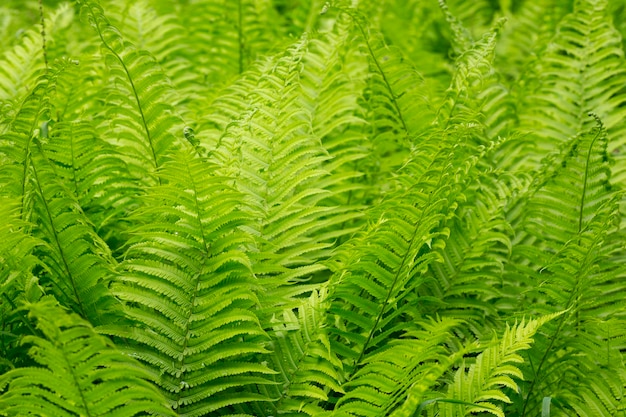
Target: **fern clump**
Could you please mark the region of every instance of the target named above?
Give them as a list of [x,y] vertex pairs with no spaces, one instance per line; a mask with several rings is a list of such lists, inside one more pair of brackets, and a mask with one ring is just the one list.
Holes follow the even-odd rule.
[[625,7],[615,0],[488,1],[206,0],[175,2],[160,0],[6,0],[0,10],[0,416],[234,416],[395,417],[488,415],[499,416],[614,416],[624,414],[626,316],[625,175]]

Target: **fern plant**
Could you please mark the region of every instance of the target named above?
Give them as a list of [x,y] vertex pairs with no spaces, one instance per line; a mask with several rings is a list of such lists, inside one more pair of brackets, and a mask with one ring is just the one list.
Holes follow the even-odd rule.
[[277,0],[109,1],[8,0],[0,6],[0,416],[360,416],[618,416],[626,413],[626,348],[624,198],[624,7],[616,0],[578,0],[563,2]]

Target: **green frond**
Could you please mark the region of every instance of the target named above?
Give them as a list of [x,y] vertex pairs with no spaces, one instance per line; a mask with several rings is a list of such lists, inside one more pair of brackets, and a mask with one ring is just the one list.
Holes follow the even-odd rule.
[[[503,272],[511,251],[513,231],[505,217],[503,208],[514,196],[516,184],[504,174],[498,178],[479,177],[478,183],[470,187],[465,194],[467,200],[461,203],[454,218],[449,222],[450,236],[444,248],[440,250],[442,261],[430,264],[435,280],[426,284],[433,296],[441,299],[442,305],[437,309],[438,314],[462,318],[468,323],[467,327],[477,330],[481,327],[488,327],[488,322],[496,318],[498,313],[494,300],[500,298],[503,287]],[[494,192],[496,181],[501,188],[501,193]]]
[[626,70],[620,35],[612,24],[606,0],[577,0],[574,5],[574,11],[563,18],[556,29],[556,33],[540,57],[534,62],[534,68],[524,79],[523,97],[520,103],[520,119],[522,128],[536,137],[536,152],[539,156],[559,148],[561,144],[582,130],[589,128],[591,124],[585,116],[589,111],[597,114],[605,123],[611,143],[610,151],[623,146],[624,129],[621,122],[624,117],[623,103],[626,98],[622,88],[626,80]]
[[372,146],[370,170],[381,170],[380,178],[376,178],[373,182],[382,182],[404,162],[413,146],[414,139],[432,120],[434,112],[422,91],[428,87],[423,78],[401,52],[392,45],[387,44],[382,34],[369,26],[365,17],[356,10],[348,8],[338,9],[350,17],[362,45],[363,53],[367,59],[368,71],[367,83],[361,98],[365,113],[364,117],[371,126],[370,139]]
[[0,376],[0,415],[6,416],[25,415],[34,415],[49,417],[85,415],[94,416],[141,416],[147,412],[154,415],[167,416],[173,415],[167,410],[165,399],[145,380],[148,375],[136,361],[121,353],[105,338],[97,334],[89,324],[75,314],[69,314],[51,298],[47,298],[38,303],[28,304],[29,318],[35,321],[41,335],[24,337],[22,343],[29,346],[29,354],[39,366],[16,368]]
[[115,300],[107,287],[115,275],[113,269],[115,264],[108,247],[95,232],[76,200],[61,182],[52,165],[45,156],[41,143],[33,145],[31,165],[28,169],[32,172],[31,185],[34,192],[33,213],[29,220],[37,226],[32,229],[46,243],[37,254],[46,268],[41,281],[42,285],[50,288],[61,303],[92,323],[100,324],[116,320],[116,314],[119,314],[119,303]]
[[579,134],[562,146],[560,152],[549,157],[544,161],[545,171],[536,177],[536,191],[528,207],[527,222],[530,233],[560,245],[564,244],[577,235],[585,234],[590,228],[596,216],[602,216],[603,210],[616,194],[610,180],[611,176],[609,157],[607,151],[608,134],[600,120],[596,118],[596,126]]
[[160,175],[164,183],[148,192],[144,199],[145,203],[134,217],[139,226],[131,232],[137,236],[130,241],[120,271],[119,284],[114,286],[114,292],[127,305],[127,315],[134,321],[134,325],[108,326],[101,330],[121,340],[129,354],[143,362],[150,370],[151,379],[167,397],[172,408],[181,415],[202,416],[217,410],[224,412],[231,405],[267,399],[244,388],[272,383],[268,376],[274,373],[262,363],[267,338],[254,312],[257,302],[253,289],[258,285],[251,274],[249,261],[241,250],[247,239],[237,228],[246,224],[246,216],[241,210],[241,195],[227,185],[228,179],[214,175],[215,166],[203,160],[181,153],[163,165]]
[[[355,175],[342,176],[341,172],[331,172],[325,167],[332,168],[330,154],[312,127],[315,110],[305,105],[299,97],[309,81],[301,82],[303,60],[308,52],[309,39],[305,36],[296,42],[284,53],[271,58],[260,67],[254,75],[233,86],[231,96],[218,110],[224,118],[214,131],[224,130],[211,154],[223,167],[222,172],[233,178],[233,183],[244,197],[245,209],[253,221],[245,229],[254,240],[248,251],[255,275],[263,281],[263,291],[259,293],[262,306],[269,307],[266,318],[298,303],[291,304],[294,296],[311,290],[307,286],[293,285],[325,272],[328,268],[323,262],[328,258],[334,240],[350,233],[352,229],[336,230],[337,225],[350,222],[359,215],[353,205],[337,206],[335,194],[345,190],[333,186],[339,181],[348,180]],[[227,122],[237,111],[238,106],[243,116]]]
[[174,108],[170,103],[173,92],[170,84],[153,56],[125,41],[118,29],[110,24],[99,4],[94,1],[80,2],[81,10],[94,28],[101,42],[105,60],[111,79],[110,84],[107,115],[112,125],[108,134],[115,134],[110,140],[116,140],[123,148],[131,164],[136,165],[136,174],[140,179],[146,176],[155,178],[156,173],[165,160],[170,151],[185,142],[181,137],[184,124]]
[[496,138],[515,122],[513,103],[509,96],[508,88],[501,82],[493,64],[497,38],[506,22],[504,18],[497,20],[491,28],[477,41],[473,41],[471,37],[464,32],[464,27],[452,16],[448,10],[444,7],[447,19],[455,36],[453,40],[453,49],[457,55],[454,61],[455,68],[450,85],[446,91],[445,98],[437,113],[437,121],[442,126],[448,126],[455,123],[479,123],[485,126],[485,142]]
[[[470,29],[473,34],[480,33],[492,24],[495,16],[500,12],[500,7],[509,2],[503,2],[495,3],[488,0],[480,0],[471,2],[467,2],[460,0],[445,0],[452,14],[458,18],[462,23]],[[440,0],[440,4],[445,4],[444,1]]]
[[453,353],[447,348],[446,343],[450,333],[454,328],[463,325],[460,321],[453,319],[419,321],[410,327],[399,339],[395,340],[386,348],[368,358],[362,368],[343,387],[347,392],[337,403],[333,416],[369,416],[373,417],[385,415],[393,416],[402,415],[409,415],[415,410],[414,406],[430,395],[439,378],[462,356],[459,352]]
[[[180,16],[184,21],[188,32],[187,36],[189,49],[185,54],[198,70],[207,88],[223,85],[252,66],[254,62],[272,50],[280,40],[281,27],[271,0],[218,0],[189,3],[182,8]],[[297,32],[296,37],[302,35]]]
[[35,30],[30,30],[23,35],[21,39],[21,43],[15,45],[12,49],[5,52],[0,60],[0,102],[19,99],[30,93],[29,86],[33,84],[45,66],[42,58],[41,35]]
[[624,46],[626,5],[614,0],[106,0],[4,0],[0,6],[0,416],[152,415],[258,417],[572,416],[613,417],[625,414],[626,360],[626,199],[626,124]]
[[563,17],[571,12],[573,1],[569,0],[546,0],[540,2],[525,0],[511,4],[510,10],[504,12],[507,19],[507,23],[502,30],[501,39],[496,47],[496,66],[506,77],[508,81],[514,82],[522,76],[528,64],[532,65],[533,61],[544,52],[554,34],[555,29]]
[[28,233],[30,225],[21,219],[19,200],[2,197],[0,201],[0,237],[0,294],[0,326],[3,330],[0,334],[0,373],[7,368],[12,368],[25,359],[21,354],[21,347],[18,342],[23,334],[31,334],[33,329],[25,320],[22,313],[17,307],[24,302],[35,302],[44,294],[44,290],[39,284],[39,280],[34,274],[36,268],[42,266],[35,253],[41,242]]
[[127,227],[127,217],[139,203],[137,198],[142,192],[133,180],[123,156],[119,150],[99,138],[91,124],[85,121],[67,122],[60,121],[49,127],[49,137],[45,147],[45,154],[54,165],[55,173],[66,186],[68,190],[76,199],[96,231],[107,243],[111,250],[117,250],[124,242],[122,237]]
[[30,182],[30,171],[31,157],[30,152],[35,131],[39,126],[46,107],[47,78],[43,77],[35,86],[32,93],[27,96],[11,119],[7,121],[7,130],[0,135],[0,153],[3,164],[0,173],[1,191],[3,196],[16,198],[20,199],[21,213],[22,219],[27,219],[30,211],[32,198],[32,191],[29,186]]
[[473,404],[472,406],[441,402],[439,404],[440,415],[447,417],[468,415],[477,412],[486,412],[501,417],[505,416],[499,404],[511,402],[510,398],[503,392],[504,387],[515,391],[519,390],[515,379],[523,379],[524,375],[516,364],[524,361],[518,352],[528,349],[533,342],[533,338],[538,329],[547,322],[556,318],[562,313],[557,313],[533,320],[523,321],[513,326],[508,326],[499,340],[494,340],[492,346],[488,347],[476,357],[476,362],[466,371],[464,366],[457,371],[454,377],[454,381],[448,386],[447,399]]
[[347,363],[350,377],[357,372],[364,359],[383,348],[402,327],[403,318],[420,303],[420,296],[415,294],[427,280],[425,273],[431,263],[441,260],[437,249],[443,248],[450,231],[446,224],[457,208],[456,198],[459,197],[460,184],[450,178],[455,178],[460,182],[466,179],[472,165],[471,160],[460,167],[455,167],[452,162],[455,158],[454,147],[437,151],[424,147],[421,154],[423,159],[416,159],[402,180],[407,182],[407,186],[372,212],[377,216],[367,230],[337,256],[340,263],[331,281],[330,304],[329,311],[335,318],[336,327],[332,329],[334,347]]
[[[586,387],[596,387],[604,377],[600,374],[590,376],[580,370],[596,368],[594,349],[584,348],[580,340],[603,340],[600,330],[607,317],[623,315],[623,308],[611,302],[615,293],[625,290],[620,278],[624,273],[623,265],[611,261],[614,247],[604,244],[617,229],[619,193],[615,191],[610,181],[609,159],[607,155],[607,132],[597,119],[597,126],[580,134],[561,147],[561,152],[545,159],[545,168],[531,188],[532,195],[528,207],[527,230],[533,238],[529,242],[532,246],[521,245],[518,252],[514,250],[513,258],[523,255],[529,262],[529,276],[535,284],[524,294],[524,299],[539,299],[544,301],[533,308],[540,311],[568,310],[554,324],[546,329],[546,339],[541,346],[531,350],[533,367],[529,367],[527,376],[532,376],[525,391],[523,404],[517,411],[523,415],[532,415],[538,411],[546,394],[556,399],[555,404],[562,410],[572,410],[574,405],[582,400],[582,395],[589,398],[594,388],[584,393],[579,389],[579,381],[586,380]],[[615,408],[617,400],[614,396],[607,406]],[[620,361],[615,373],[624,372]],[[607,340],[608,352],[619,347],[610,347]]]
[[315,417],[324,411],[319,405],[319,401],[328,401],[333,392],[344,393],[341,387],[343,370],[341,362],[332,351],[326,328],[325,317],[325,293],[314,291],[307,299],[303,299],[297,310],[285,310],[281,319],[275,318],[276,323],[270,333],[274,367],[277,371],[276,399],[271,404],[277,414],[292,413],[296,415],[307,414]]

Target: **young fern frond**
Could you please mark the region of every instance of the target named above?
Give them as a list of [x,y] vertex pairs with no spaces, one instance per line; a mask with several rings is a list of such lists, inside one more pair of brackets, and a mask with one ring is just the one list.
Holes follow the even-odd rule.
[[0,376],[0,416],[35,415],[46,417],[75,416],[79,415],[128,417],[141,416],[147,412],[153,415],[174,416],[166,407],[165,398],[145,380],[148,375],[137,362],[115,348],[108,339],[96,333],[89,323],[75,314],[69,313],[56,303],[54,299],[47,297],[40,302],[26,305],[31,319],[42,334],[23,337],[22,343],[29,347],[29,354],[38,366],[16,368]]

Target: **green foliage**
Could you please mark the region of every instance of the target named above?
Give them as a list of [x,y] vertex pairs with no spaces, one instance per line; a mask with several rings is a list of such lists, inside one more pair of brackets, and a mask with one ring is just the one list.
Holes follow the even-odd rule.
[[248,416],[395,417],[489,415],[502,416],[616,416],[626,413],[626,345],[625,146],[624,5],[615,0],[534,1],[334,0],[57,1],[4,1],[0,12],[0,416]]

